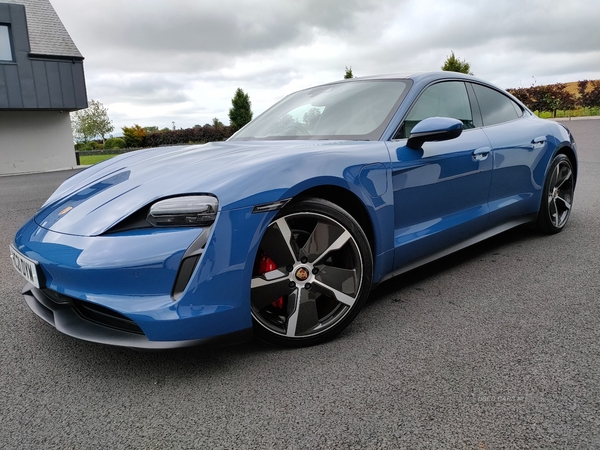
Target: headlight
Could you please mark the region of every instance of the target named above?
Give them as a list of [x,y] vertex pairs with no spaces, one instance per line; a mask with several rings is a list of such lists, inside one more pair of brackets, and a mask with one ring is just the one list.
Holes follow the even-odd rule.
[[171,198],[159,201],[153,204],[148,212],[147,221],[154,226],[159,227],[188,226],[207,226],[211,224],[215,221],[218,208],[218,200],[214,197],[206,195],[197,195],[195,196],[186,196]]

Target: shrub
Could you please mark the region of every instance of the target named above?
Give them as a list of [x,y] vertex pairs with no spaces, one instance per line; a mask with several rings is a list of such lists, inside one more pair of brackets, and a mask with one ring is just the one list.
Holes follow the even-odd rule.
[[128,147],[131,148],[141,147],[145,146],[145,141],[147,133],[142,127],[135,123],[133,127],[122,127],[123,134],[123,138],[126,142]]
[[124,139],[120,138],[110,138],[105,141],[105,143],[104,148],[108,150],[109,149],[122,149],[127,147],[127,145]]
[[170,145],[201,143],[226,140],[231,134],[231,128],[228,126],[213,127],[215,126],[207,124],[203,126],[196,126],[192,128],[172,130],[164,130],[148,133],[145,137],[144,144],[148,147],[154,147]]
[[87,143],[82,143],[78,144],[78,146],[77,150],[82,151],[89,151],[94,150],[93,142],[89,142]]

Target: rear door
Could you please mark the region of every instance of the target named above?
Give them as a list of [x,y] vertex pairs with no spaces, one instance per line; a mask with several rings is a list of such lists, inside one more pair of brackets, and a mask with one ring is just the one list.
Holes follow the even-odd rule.
[[489,87],[477,84],[472,84],[483,120],[483,130],[490,142],[493,150],[493,172],[489,197],[490,215],[489,228],[525,218],[536,213],[539,208],[539,192],[543,187],[537,183],[533,172],[538,165],[540,170],[545,171],[543,158],[548,146],[549,130],[543,122],[531,116],[505,94]]
[[[394,236],[395,255],[394,264],[395,268],[406,266],[467,240],[482,231],[486,225],[488,209],[488,196],[491,182],[492,164],[490,141],[480,127],[481,118],[473,114],[469,94],[463,81],[445,81],[428,86],[415,102],[394,139],[387,143],[392,161],[395,217]],[[458,138],[449,141],[425,143],[421,150],[412,150],[406,146],[410,130],[420,121],[429,117],[449,117],[461,120],[466,128]]]

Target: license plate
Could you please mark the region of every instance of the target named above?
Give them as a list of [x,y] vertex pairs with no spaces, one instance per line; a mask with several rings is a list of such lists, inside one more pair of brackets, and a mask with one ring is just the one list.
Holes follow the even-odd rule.
[[23,255],[15,248],[12,245],[9,247],[10,251],[10,255],[13,265],[17,272],[29,282],[39,289],[40,287],[40,278],[38,274],[38,267],[39,267],[37,262],[28,258]]

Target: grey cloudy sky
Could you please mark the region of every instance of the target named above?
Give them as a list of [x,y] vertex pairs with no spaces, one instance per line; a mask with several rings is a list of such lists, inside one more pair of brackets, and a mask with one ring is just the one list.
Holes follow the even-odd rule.
[[124,125],[171,127],[173,120],[178,128],[208,123],[215,117],[227,124],[231,98],[238,86],[249,94],[256,115],[285,95],[302,88],[342,78],[346,66],[351,66],[356,76],[390,73],[438,70],[451,51],[469,62],[474,74],[505,88],[600,78],[600,0],[178,0],[50,0],[85,59],[88,97],[98,100],[107,107],[117,129]]

